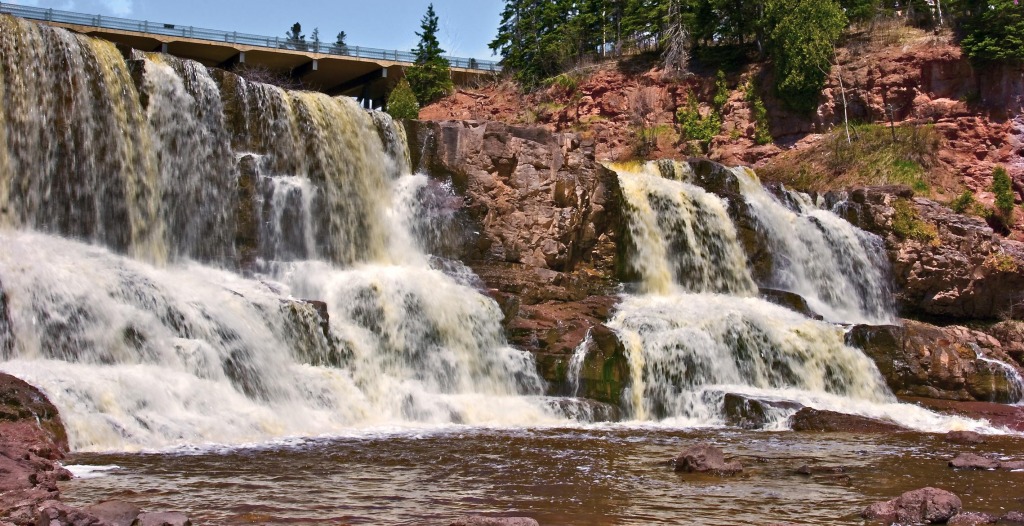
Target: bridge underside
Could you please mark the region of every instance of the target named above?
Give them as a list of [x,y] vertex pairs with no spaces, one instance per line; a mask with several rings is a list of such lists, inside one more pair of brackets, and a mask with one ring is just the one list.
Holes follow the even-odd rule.
[[[300,50],[271,47],[275,41],[268,41],[268,47],[213,42],[206,40],[150,34],[62,23],[47,22],[51,24],[143,51],[163,52],[174,56],[195,60],[207,66],[233,70],[243,65],[262,67],[278,75],[290,76],[301,83],[303,89],[320,91],[333,95],[356,96],[377,108],[381,106],[387,93],[404,74],[404,70],[409,64],[393,60],[343,56]],[[455,85],[465,85],[492,74],[484,71],[452,68],[452,77]]]

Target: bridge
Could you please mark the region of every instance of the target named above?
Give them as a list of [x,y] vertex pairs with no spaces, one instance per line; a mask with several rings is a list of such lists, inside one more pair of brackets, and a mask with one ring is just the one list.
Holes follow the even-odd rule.
[[[8,14],[85,34],[143,51],[161,52],[197,61],[207,66],[231,69],[241,64],[264,67],[271,71],[289,75],[302,83],[303,87],[335,95],[357,96],[369,105],[380,105],[389,86],[403,76],[405,68],[413,65],[416,56],[409,51],[389,50],[356,46],[294,41],[284,38],[207,29],[169,23],[145,21],[26,6],[0,2],[0,14]],[[495,61],[447,56],[455,85],[463,85],[501,72],[501,66]]]

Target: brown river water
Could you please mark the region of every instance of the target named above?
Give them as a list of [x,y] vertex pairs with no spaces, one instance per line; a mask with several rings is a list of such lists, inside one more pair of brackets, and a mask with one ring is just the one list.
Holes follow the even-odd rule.
[[[69,464],[119,466],[96,478],[76,478],[61,487],[66,502],[82,505],[113,498],[134,502],[149,510],[176,509],[189,512],[197,524],[443,524],[460,515],[531,516],[543,525],[760,524],[787,521],[803,524],[860,524],[859,512],[868,505],[926,485],[951,490],[962,498],[965,510],[1002,514],[1024,508],[1024,472],[954,471],[946,463],[959,452],[985,453],[1017,458],[1024,454],[1024,438],[997,435],[981,446],[946,443],[942,435],[911,433],[868,435],[751,431],[732,429],[676,429],[607,425],[576,428],[507,429],[453,428],[439,431],[394,433],[354,438],[313,439],[242,449],[140,454],[76,454]],[[710,442],[743,463],[744,473],[733,478],[679,474],[663,463],[689,444]],[[802,465],[845,467],[847,476],[796,474]]]

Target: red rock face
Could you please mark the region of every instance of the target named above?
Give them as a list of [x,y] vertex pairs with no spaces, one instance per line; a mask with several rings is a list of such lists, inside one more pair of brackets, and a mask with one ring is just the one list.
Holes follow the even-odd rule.
[[[999,164],[1007,167],[1015,183],[1015,190],[1024,199],[1024,70],[1019,66],[990,66],[977,71],[948,37],[920,33],[889,47],[854,37],[848,46],[837,50],[838,65],[832,70],[814,115],[798,115],[786,110],[767,88],[759,90],[767,109],[775,144],[756,146],[750,107],[736,86],[753,78],[763,87],[772,86],[772,70],[763,64],[754,64],[729,79],[732,94],[722,110],[723,122],[721,133],[711,141],[709,157],[724,164],[761,166],[782,152],[813,145],[818,134],[824,133],[843,123],[843,85],[851,122],[888,122],[887,109],[891,107],[895,123],[933,124],[944,140],[938,170],[973,191],[981,202],[991,204],[993,197],[989,191],[992,169]],[[674,79],[655,67],[638,73],[610,64],[582,71],[574,89],[556,85],[527,94],[519,93],[512,83],[504,82],[473,90],[463,90],[420,111],[421,120],[480,119],[542,126],[551,131],[578,130],[584,138],[594,141],[596,158],[610,160],[639,157],[681,159],[692,153],[692,146],[679,139],[674,113],[692,90],[701,101],[711,101],[715,88],[713,74]],[[648,150],[637,152],[637,130],[640,125],[661,130]],[[1019,213],[1014,232],[1024,239],[1024,214]],[[701,103],[702,114],[712,111],[707,103]]]

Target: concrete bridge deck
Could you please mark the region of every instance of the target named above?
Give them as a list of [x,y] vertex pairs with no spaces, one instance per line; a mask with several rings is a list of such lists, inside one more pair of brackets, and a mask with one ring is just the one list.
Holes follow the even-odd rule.
[[[145,51],[156,51],[194,60],[208,66],[229,69],[241,63],[261,66],[275,72],[289,74],[302,82],[304,87],[335,95],[356,96],[378,104],[387,88],[404,75],[404,68],[412,65],[416,57],[411,52],[352,46],[340,47],[322,42],[317,46],[310,42],[296,43],[283,38],[206,29],[167,23],[136,20],[33,7],[0,2],[0,14],[8,14],[60,27]],[[464,85],[500,72],[497,62],[457,57],[446,57],[450,61],[452,78],[456,85]]]

